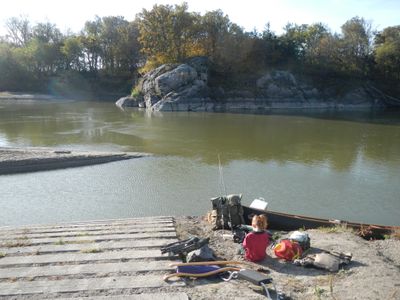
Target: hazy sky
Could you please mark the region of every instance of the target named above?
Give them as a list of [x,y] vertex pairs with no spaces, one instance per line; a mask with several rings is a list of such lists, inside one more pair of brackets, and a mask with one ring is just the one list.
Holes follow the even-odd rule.
[[[388,26],[400,25],[400,0],[248,0],[244,1],[230,0],[187,0],[190,11],[203,13],[220,8],[231,20],[249,31],[255,28],[262,30],[267,22],[270,22],[272,30],[279,34],[286,23],[309,24],[316,22],[322,22],[334,31],[340,32],[340,26],[346,21],[355,16],[364,17],[367,21],[372,21],[373,27],[380,30]],[[97,0],[2,0],[0,10],[0,36],[5,34],[4,22],[11,17],[26,16],[34,23],[48,21],[57,25],[60,30],[64,32],[68,29],[77,32],[83,28],[85,21],[93,19],[95,15],[101,16],[124,16],[126,20],[133,20],[136,14],[143,8],[150,9],[155,4],[180,4],[184,1],[165,0],[113,0],[109,1]]]

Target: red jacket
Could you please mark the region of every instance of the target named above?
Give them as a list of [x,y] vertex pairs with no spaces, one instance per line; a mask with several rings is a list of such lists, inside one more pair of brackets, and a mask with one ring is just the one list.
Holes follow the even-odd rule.
[[266,256],[266,249],[269,244],[269,236],[266,231],[264,231],[258,232],[254,231],[247,234],[243,242],[243,246],[245,250],[245,259],[249,260],[254,262],[263,260]]

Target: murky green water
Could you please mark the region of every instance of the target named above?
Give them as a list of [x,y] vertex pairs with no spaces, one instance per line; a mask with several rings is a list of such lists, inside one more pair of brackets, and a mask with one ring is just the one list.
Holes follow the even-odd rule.
[[[41,146],[68,149],[139,151],[154,153],[155,157],[70,169],[14,175],[0,176],[0,225],[42,223],[77,220],[129,217],[152,215],[202,215],[210,208],[209,197],[225,193],[243,193],[243,203],[249,204],[255,197],[264,197],[269,203],[269,209],[302,214],[367,222],[399,225],[400,215],[400,113],[316,113],[305,115],[276,115],[197,113],[166,113],[152,114],[135,110],[122,111],[110,103],[83,102],[59,103],[42,102],[11,104],[0,101],[0,146]],[[221,157],[225,186],[219,184],[218,153]]]

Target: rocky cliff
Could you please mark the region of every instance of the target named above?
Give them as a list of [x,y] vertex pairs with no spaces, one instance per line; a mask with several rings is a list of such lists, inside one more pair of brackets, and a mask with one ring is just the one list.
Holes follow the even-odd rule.
[[238,89],[226,91],[221,87],[209,88],[208,61],[206,57],[196,57],[183,64],[165,64],[149,72],[142,77],[137,87],[140,96],[120,98],[116,104],[121,107],[133,106],[145,108],[156,111],[225,111],[248,110],[293,109],[317,108],[322,109],[347,109],[381,107],[385,106],[385,98],[374,89],[366,86],[356,86],[339,92],[331,87],[318,88],[312,85],[309,80],[300,79],[290,72],[285,70],[276,70],[267,72],[258,78],[251,89]]

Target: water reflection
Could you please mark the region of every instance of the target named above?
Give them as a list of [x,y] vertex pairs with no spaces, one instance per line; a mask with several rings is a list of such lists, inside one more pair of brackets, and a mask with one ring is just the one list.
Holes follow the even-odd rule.
[[34,104],[3,104],[0,108],[0,146],[47,146],[76,149],[139,151],[154,153],[156,157],[71,169],[4,176],[0,176],[0,225],[15,224],[49,223],[63,221],[173,214],[177,215],[202,214],[210,208],[208,198],[224,192],[218,185],[218,153],[224,166],[224,176],[228,193],[244,193],[246,202],[263,195],[269,201],[273,210],[375,223],[398,224],[399,215],[400,143],[400,114],[367,114],[363,122],[361,113],[356,113],[355,119],[350,121],[349,114],[263,115],[243,114],[189,113],[151,113],[132,109],[123,111],[109,103],[80,102],[67,104],[42,102]]
[[[336,170],[349,170],[359,156],[378,162],[399,164],[400,142],[400,112],[386,113],[381,112],[327,113],[295,115],[282,114],[278,115],[195,113],[153,113],[131,109],[122,111],[108,103],[78,102],[65,104],[59,103],[41,103],[34,105],[4,105],[0,110],[0,124],[1,146],[47,146],[91,148],[106,147],[128,151],[142,151],[162,155],[170,155],[200,159],[205,163],[215,165],[217,161],[217,155],[221,154],[222,163],[226,164],[234,160],[255,160],[261,162],[273,161],[280,163],[291,161],[309,165],[325,164]],[[355,117],[349,122],[351,116]]]

